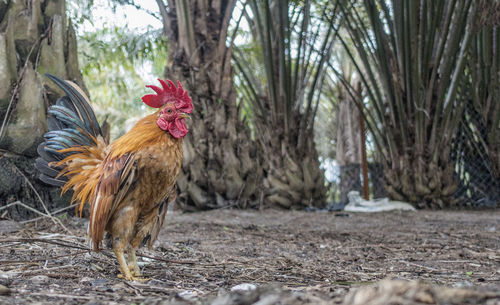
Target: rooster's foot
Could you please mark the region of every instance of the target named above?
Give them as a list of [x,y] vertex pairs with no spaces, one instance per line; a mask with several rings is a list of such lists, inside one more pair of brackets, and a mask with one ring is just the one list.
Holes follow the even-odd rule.
[[137,259],[136,257],[135,250],[131,250],[128,252],[129,256],[129,263],[128,267],[130,271],[133,276],[139,277],[141,276],[141,272],[139,267],[137,263]]
[[136,264],[135,266],[131,264],[127,267],[129,267],[130,273],[133,275],[131,276],[137,277],[141,277],[142,275],[140,270],[137,266]]
[[131,275],[129,276],[125,276],[121,273],[116,276],[120,279],[124,279],[128,281],[136,281],[142,283],[146,282],[152,279],[150,278],[144,277]]

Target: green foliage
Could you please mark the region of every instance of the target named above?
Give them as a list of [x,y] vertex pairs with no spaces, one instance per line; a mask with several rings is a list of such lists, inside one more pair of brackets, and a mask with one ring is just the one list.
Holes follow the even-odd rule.
[[66,2],[67,6],[67,12],[69,17],[72,21],[73,25],[78,32],[81,26],[85,22],[93,23],[92,12],[92,8],[94,5],[94,0],[69,0]]
[[[112,137],[118,136],[126,131],[131,125],[133,120],[142,117],[144,113],[151,110],[144,106],[140,99],[148,90],[144,88],[147,83],[155,82],[155,76],[162,75],[163,69],[166,64],[166,41],[162,39],[159,30],[150,30],[145,33],[136,33],[126,28],[110,27],[95,32],[85,33],[80,37],[79,46],[79,59],[85,83],[88,88],[98,116],[101,121],[105,119],[112,126],[111,133]],[[148,75],[145,79],[144,75]]]
[[310,134],[318,108],[327,60],[330,55],[336,33],[331,27],[336,21],[336,6],[327,1],[323,8],[308,1],[288,1],[284,2],[265,0],[267,1],[249,1],[249,12],[245,12],[250,32],[245,35],[245,42],[236,46],[233,56],[237,69],[237,86],[243,105],[245,115],[251,119],[254,128],[267,128],[278,129],[292,138],[291,143],[300,146],[303,141],[300,135]]
[[[158,12],[154,12],[146,9],[140,4],[138,3],[141,1],[127,0],[108,0],[109,5],[115,13],[117,7],[120,6],[129,5],[133,7],[138,10],[144,11],[155,18],[160,20],[160,17]],[[89,1],[91,0],[86,0]]]

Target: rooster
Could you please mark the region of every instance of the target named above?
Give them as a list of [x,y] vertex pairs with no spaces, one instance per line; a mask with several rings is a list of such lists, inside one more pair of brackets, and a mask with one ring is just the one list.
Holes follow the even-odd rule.
[[[177,88],[171,80],[166,81],[158,79],[162,87],[147,86],[156,92],[142,97],[142,102],[149,106],[160,109],[155,113],[144,117],[128,132],[111,143],[105,139],[86,95],[75,83],[47,74],[49,78],[65,92],[66,96],[61,97],[55,104],[49,108],[47,122],[49,131],[44,136],[46,140],[38,148],[39,157],[36,161],[36,166],[41,173],[40,179],[48,184],[62,187],[62,193],[73,189],[72,202],[79,202],[80,216],[85,202],[90,202],[90,218],[88,231],[94,251],[99,251],[106,231],[109,235],[122,274],[118,276],[130,281],[141,279],[141,273],[136,261],[136,249],[140,246],[146,244],[151,248],[163,223],[168,203],[174,201],[176,196],[175,182],[180,172],[183,154],[182,139],[188,132],[185,121],[193,109],[192,100],[179,82]],[[128,255],[129,266],[125,258],[125,251]]]

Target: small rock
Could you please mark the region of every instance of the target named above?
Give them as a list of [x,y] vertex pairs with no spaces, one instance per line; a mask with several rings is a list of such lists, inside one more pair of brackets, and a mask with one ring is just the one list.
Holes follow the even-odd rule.
[[2,285],[0,285],[0,295],[5,295],[10,294],[11,290],[7,287]]
[[44,275],[38,275],[30,278],[30,281],[35,284],[40,284],[47,283],[49,281],[49,277]]
[[104,269],[100,266],[96,264],[92,263],[91,264],[91,268],[93,271],[102,272],[103,270]]
[[91,285],[92,287],[99,286],[103,286],[105,285],[107,281],[104,279],[97,279],[93,281],[92,280]]
[[177,294],[177,296],[187,301],[196,299],[197,293],[193,291],[189,290],[185,290]]
[[14,273],[8,272],[4,273],[0,272],[0,285],[9,286],[11,283],[13,278],[17,278],[18,277],[18,273]]
[[108,283],[107,280],[103,279],[97,279],[91,282],[91,287],[97,291],[114,292],[114,289],[111,287],[107,286]]
[[248,283],[243,283],[232,287],[231,290],[232,291],[251,291],[256,289],[258,287],[254,284]]
[[470,281],[466,280],[452,284],[452,287],[459,288],[472,287],[473,285],[474,284]]
[[89,277],[85,277],[81,278],[79,282],[81,283],[85,283],[86,284],[91,282],[95,279],[93,279]]

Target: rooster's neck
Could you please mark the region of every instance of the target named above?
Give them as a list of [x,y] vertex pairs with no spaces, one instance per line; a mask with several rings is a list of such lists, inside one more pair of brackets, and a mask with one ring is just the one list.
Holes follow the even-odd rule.
[[172,137],[168,131],[164,131],[159,128],[156,122],[158,114],[154,113],[145,117],[138,122],[136,124],[130,131],[114,141],[111,145],[111,158],[119,157],[128,153],[134,153],[140,150],[148,147],[154,145],[176,146],[181,145],[183,139],[176,139]]

